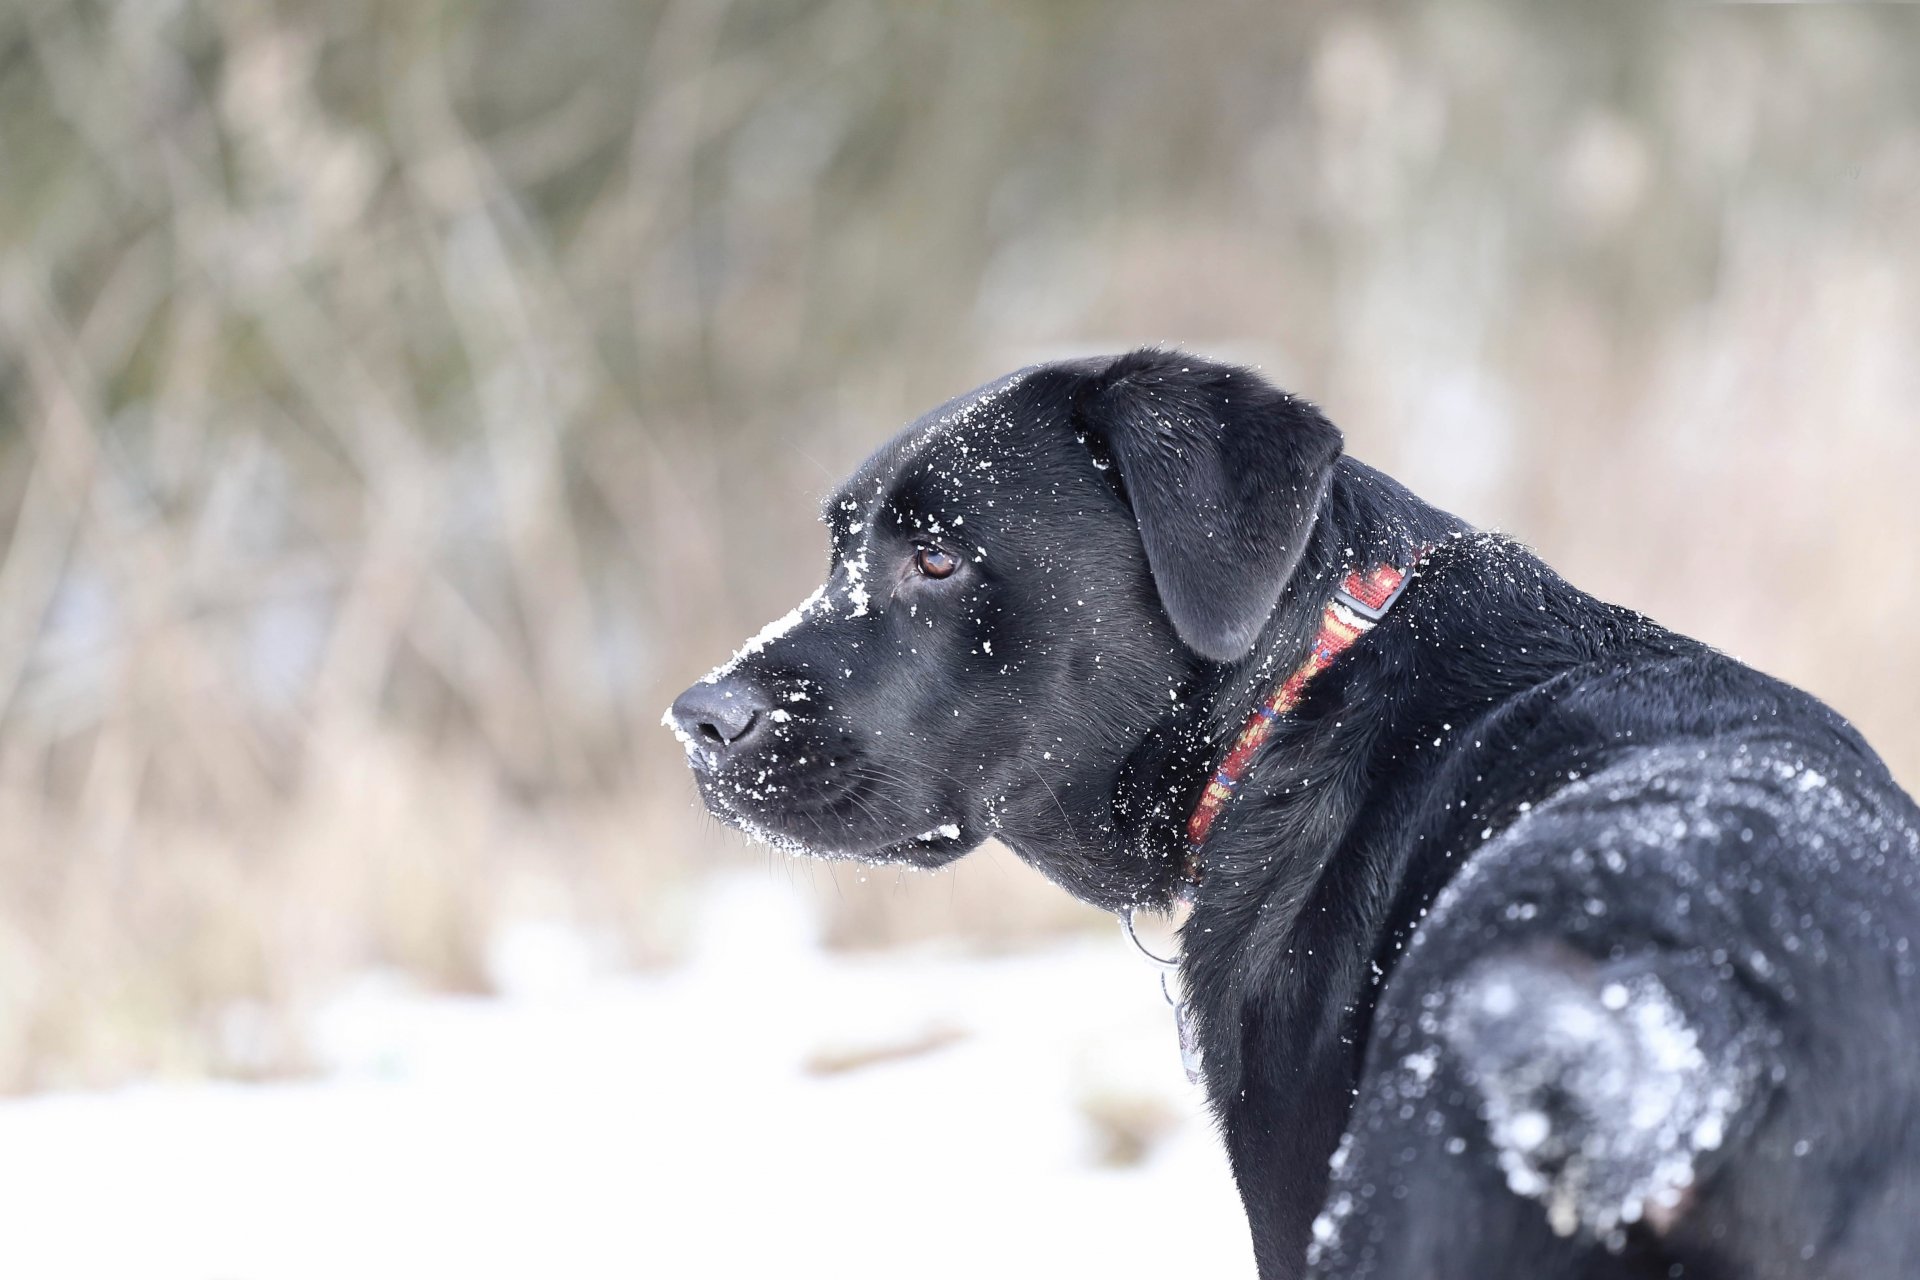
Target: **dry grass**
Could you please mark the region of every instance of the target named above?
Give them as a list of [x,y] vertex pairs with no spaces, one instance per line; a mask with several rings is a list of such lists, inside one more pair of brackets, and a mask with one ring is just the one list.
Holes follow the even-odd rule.
[[[1920,541],[1910,479],[1920,467],[1920,77],[1910,13],[1893,6],[1557,8],[1457,2],[1388,17],[1334,4],[872,6],[859,0],[289,5],[28,0],[0,12],[0,1085],[100,1084],[150,1072],[253,1074],[299,1068],[299,1012],[353,969],[386,964],[455,990],[485,987],[498,922],[525,915],[579,920],[643,965],[676,953],[699,867],[761,864],[692,815],[672,744],[651,727],[672,690],[801,593],[818,567],[812,499],[897,420],[1006,366],[1065,349],[1168,339],[1248,357],[1329,405],[1359,452],[1468,516],[1524,535],[1576,578],[1807,684],[1857,718],[1908,779],[1920,776],[1920,590],[1903,549]],[[866,946],[946,930],[1005,944],[1090,921],[1002,854],[938,878],[774,866],[817,890],[836,942]]]

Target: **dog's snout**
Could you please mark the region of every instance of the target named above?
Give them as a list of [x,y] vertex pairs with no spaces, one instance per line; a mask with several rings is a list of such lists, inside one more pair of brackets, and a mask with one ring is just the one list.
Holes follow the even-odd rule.
[[744,680],[730,677],[710,683],[702,681],[689,688],[674,701],[670,714],[684,736],[711,752],[725,752],[739,749],[755,737],[767,722],[770,703],[766,696]]

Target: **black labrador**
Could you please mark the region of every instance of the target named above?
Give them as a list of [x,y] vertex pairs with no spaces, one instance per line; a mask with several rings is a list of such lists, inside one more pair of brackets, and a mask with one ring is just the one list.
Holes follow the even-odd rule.
[[679,698],[670,712],[708,807],[726,821],[790,851],[937,868],[994,836],[1076,896],[1114,912],[1192,901],[1180,939],[1193,1031],[1265,1277],[1914,1277],[1920,1257],[1920,814],[1858,732],[1816,699],[1568,584],[1522,546],[1468,526],[1342,453],[1342,436],[1317,409],[1241,368],[1150,350],[1028,368],[937,408],[881,449],[828,502],[832,565],[827,584]]

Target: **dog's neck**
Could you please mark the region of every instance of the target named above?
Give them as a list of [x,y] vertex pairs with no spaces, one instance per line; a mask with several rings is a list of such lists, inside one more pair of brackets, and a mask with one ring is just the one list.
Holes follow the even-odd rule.
[[1328,603],[1349,572],[1378,565],[1409,566],[1420,550],[1469,531],[1461,521],[1423,502],[1388,477],[1348,458],[1337,464],[1315,532],[1289,585],[1250,656],[1237,664],[1196,664],[1191,674],[1191,692],[1135,750],[1115,783],[1113,809],[1117,835],[1146,856],[1157,872],[1149,891],[1139,894],[1141,905],[1160,906],[1185,890],[1191,870],[1187,821],[1218,765],[1254,712],[1301,665],[1316,641]]

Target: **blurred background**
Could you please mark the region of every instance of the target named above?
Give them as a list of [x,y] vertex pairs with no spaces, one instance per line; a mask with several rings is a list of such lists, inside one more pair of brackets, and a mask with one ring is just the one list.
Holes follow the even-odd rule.
[[[1116,948],[1111,927],[991,849],[938,876],[811,866],[750,848],[697,813],[676,745],[655,723],[674,692],[811,589],[825,562],[816,499],[894,428],[947,397],[1033,359],[1161,341],[1250,362],[1327,407],[1356,453],[1469,519],[1525,539],[1574,580],[1814,690],[1859,723],[1910,787],[1920,780],[1920,419],[1920,9],[1897,5],[1563,5],[1467,0],[1377,10],[1348,3],[882,3],[878,0],[8,1],[0,10],[0,1091],[52,1097],[0,1110],[61,1151],[82,1131],[146,1132],[79,1104],[102,1089],[153,1108],[157,1135],[215,1082],[419,1076],[409,1037],[435,1019],[610,995],[636,1064],[664,1053],[694,1067],[715,996],[665,1019],[703,957],[750,961],[768,936],[843,983],[955,964],[955,991],[1014,956],[1049,955],[1065,1003],[1091,997],[1061,974]],[[1092,1166],[1144,1165],[1192,1113],[1159,1075],[1150,1086],[1065,1083]],[[955,1022],[794,1049],[821,1079],[845,1064],[993,1053],[992,1012],[956,994]],[[1098,980],[1139,989],[1114,1026],[1152,1027],[1144,1053],[1175,1074],[1150,978],[1119,956]],[[510,1019],[461,1059],[538,1037]]]

